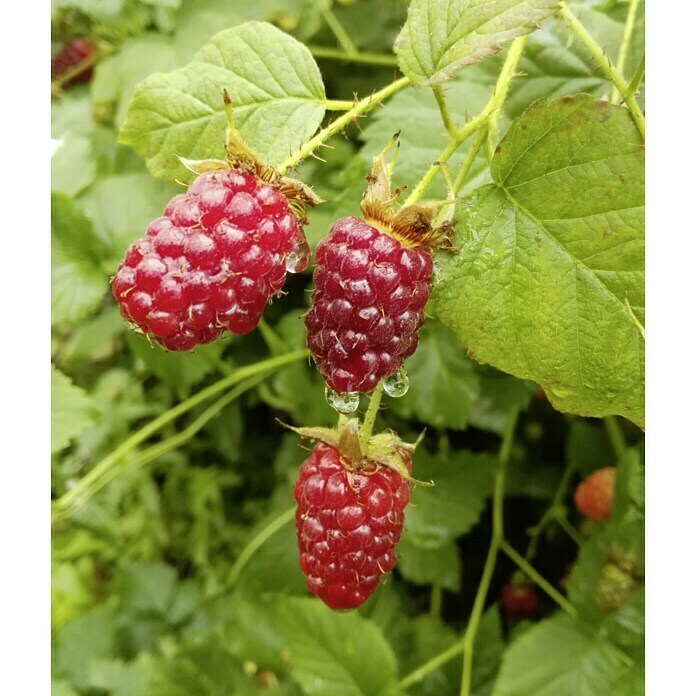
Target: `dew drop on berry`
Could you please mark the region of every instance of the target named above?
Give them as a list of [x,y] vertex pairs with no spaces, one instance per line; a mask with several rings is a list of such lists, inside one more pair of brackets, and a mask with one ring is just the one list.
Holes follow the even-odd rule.
[[407,392],[409,388],[409,379],[405,368],[402,366],[398,371],[390,375],[384,379],[383,386],[385,394],[393,398],[398,398],[404,396]]
[[325,390],[325,395],[327,403],[337,412],[343,414],[349,414],[355,412],[359,405],[360,396],[358,392],[335,392],[327,387]]
[[300,273],[306,269],[309,264],[311,257],[311,252],[310,247],[304,235],[300,235],[290,251],[288,253],[285,260],[285,266],[287,271],[293,273]]

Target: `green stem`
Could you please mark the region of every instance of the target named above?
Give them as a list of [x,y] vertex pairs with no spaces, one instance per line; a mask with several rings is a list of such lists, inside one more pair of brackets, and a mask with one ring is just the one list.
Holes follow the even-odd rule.
[[462,651],[464,640],[460,639],[447,649],[402,678],[398,685],[401,689],[405,689],[410,686],[419,681],[428,674],[435,670],[455,657]]
[[565,496],[575,467],[571,460],[568,460],[562,475],[561,479],[550,504],[542,516],[538,524],[530,530],[530,541],[525,556],[527,560],[531,561],[534,557],[536,553],[539,539],[541,534],[550,522],[558,520],[557,512]]
[[583,542],[583,538],[568,520],[564,514],[559,514],[557,513],[554,518],[563,531],[579,546],[581,546]]
[[493,498],[493,521],[492,536],[481,579],[474,602],[472,613],[463,638],[463,666],[460,696],[469,696],[472,682],[474,642],[484,607],[486,597],[488,593],[496,562],[499,549],[504,541],[504,527],[503,510],[506,466],[510,458],[519,411],[515,409],[510,415],[499,454],[499,464],[494,481]]
[[430,615],[434,617],[439,617],[441,613],[442,601],[442,587],[437,584],[433,584],[431,588],[430,607]]
[[599,67],[618,90],[632,116],[642,138],[645,139],[645,119],[633,93],[629,91],[629,86],[619,72],[613,67],[601,48],[564,2],[561,6],[560,14],[567,22],[571,29],[588,50]]
[[603,418],[608,437],[616,455],[616,459],[620,461],[626,450],[626,444],[624,436],[617,418],[614,415]]
[[368,443],[372,435],[372,432],[380,404],[383,388],[383,381],[380,381],[373,391],[371,395],[367,411],[363,420],[362,426],[360,430],[359,437],[360,448],[363,453],[366,451]]
[[567,599],[548,581],[520,554],[505,540],[503,540],[500,548],[525,574],[528,577],[553,599],[562,609],[572,616],[577,616],[577,611]]
[[386,54],[379,54],[366,52],[354,53],[348,53],[342,50],[333,48],[316,46],[310,46],[309,49],[314,57],[349,62],[395,67],[399,64],[395,56]]
[[358,116],[369,111],[382,101],[410,84],[409,78],[403,77],[371,95],[355,103],[351,109],[328,125],[312,138],[293,155],[278,167],[278,173],[283,174],[289,169],[294,167],[307,157],[318,147],[335,134],[339,132]]
[[486,128],[481,128],[478,132],[469,150],[453,184],[453,190],[455,194],[459,192],[465,182],[471,167],[480,149],[486,140],[488,132]]
[[[166,453],[183,445],[189,440],[210,420],[230,403],[262,381],[268,375],[261,375],[243,382],[215,402],[188,426],[180,432],[148,448],[123,466],[114,467],[88,489],[84,490],[79,500],[62,515],[64,517],[73,513],[88,502],[92,497],[113,480],[127,472],[145,465]],[[60,515],[57,519],[61,519]]]
[[83,494],[110,472],[123,456],[143,442],[160,429],[194,407],[221,392],[249,378],[264,374],[307,357],[308,351],[303,349],[236,369],[233,373],[207,387],[154,419],[134,433],[103,459],[78,482],[74,487],[53,503],[55,508],[60,513],[65,512],[80,501]]
[[643,51],[641,58],[632,75],[629,81],[628,87],[628,91],[634,94],[637,92],[643,79],[645,72],[645,51]]
[[281,355],[287,352],[288,348],[284,342],[262,316],[257,326],[268,349],[274,355]]
[[437,84],[432,89],[434,95],[438,106],[445,129],[450,138],[456,139],[457,135],[457,130],[454,124],[445,99],[444,90],[441,84]]
[[488,124],[490,117],[500,109],[508,92],[509,84],[513,76],[522,53],[525,37],[519,37],[512,42],[509,51],[493,92],[488,102],[479,114],[459,128],[455,129],[450,141],[416,186],[404,204],[404,206],[413,204],[421,198],[439,170],[442,163],[446,163],[452,155],[467,138],[480,128]]
[[[624,74],[628,52],[635,25],[639,3],[639,0],[630,0],[629,6],[617,63],[617,70],[620,75]],[[620,93],[614,85],[610,101],[614,104],[618,104],[620,100]]]
[[354,106],[355,102],[347,100],[326,100],[324,103],[326,109],[336,111],[345,111],[349,110]]
[[242,571],[252,557],[265,542],[284,526],[294,519],[295,515],[295,507],[293,506],[271,521],[255,535],[239,555],[231,569],[227,581],[227,588],[230,589],[235,585]]
[[488,121],[488,140],[491,151],[495,147],[497,138],[500,115],[502,107],[507,97],[512,79],[514,76],[526,42],[526,36],[521,36],[514,40],[510,47],[507,58],[497,81],[494,94],[494,101]]
[[337,39],[340,46],[349,54],[357,54],[359,51],[347,32],[333,12],[329,4],[320,3],[320,11],[326,22]]

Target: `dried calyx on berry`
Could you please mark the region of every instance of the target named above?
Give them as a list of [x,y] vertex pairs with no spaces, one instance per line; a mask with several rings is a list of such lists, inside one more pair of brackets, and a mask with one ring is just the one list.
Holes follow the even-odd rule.
[[[397,209],[396,204],[401,190],[391,191],[391,177],[396,157],[387,160],[388,151],[397,141],[395,135],[388,147],[375,158],[361,206],[364,220],[351,216],[338,220],[317,247],[315,255],[314,290],[309,311],[305,317],[308,345],[327,384],[327,400],[338,412],[351,413],[358,407],[359,393],[370,392],[384,378],[384,392],[395,397],[405,394],[408,388],[408,379],[402,364],[418,347],[418,332],[424,321],[424,310],[431,291],[430,277],[433,269],[432,250],[439,247],[451,248],[450,235],[452,227],[453,203],[416,203]],[[438,208],[442,209],[440,215],[434,216]]]
[[218,338],[225,330],[241,335],[255,328],[267,303],[281,292],[287,272],[302,272],[310,261],[310,250],[301,227],[306,223],[305,205],[314,205],[320,200],[311,189],[300,182],[280,176],[276,170],[263,164],[242,139],[234,126],[231,103],[226,92],[224,98],[228,116],[225,160],[182,160],[183,165],[198,175],[185,193],[174,197],[165,208],[164,215],[149,224],[146,236],[132,243],[110,284],[122,313],[133,329],[152,337],[170,351],[185,351]]
[[308,589],[334,610],[346,610],[356,608],[374,592],[381,578],[392,570],[396,562],[395,549],[403,531],[404,509],[410,498],[411,486],[411,459],[416,446],[403,443],[394,432],[389,431],[373,435],[365,445],[361,446],[358,420],[351,419],[339,429],[319,428],[291,428],[299,434],[318,441],[308,459],[301,465],[294,492],[297,504],[296,525],[301,570],[305,576]]

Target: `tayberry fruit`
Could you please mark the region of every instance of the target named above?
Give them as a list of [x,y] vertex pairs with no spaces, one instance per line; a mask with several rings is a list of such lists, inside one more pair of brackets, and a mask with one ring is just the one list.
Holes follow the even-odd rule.
[[126,319],[170,351],[185,351],[217,339],[226,329],[235,334],[246,334],[256,326],[269,299],[280,292],[288,270],[298,272],[304,269],[309,261],[308,248],[299,222],[282,191],[251,173],[235,169],[207,171],[198,176],[186,193],[175,196],[165,208],[164,215],[150,224],[144,237],[132,243],[111,282],[113,292]]
[[[342,455],[336,447],[320,442],[314,448],[311,455],[301,466],[294,492],[297,503],[296,522],[301,571],[305,574],[308,589],[335,611],[357,608],[373,593],[381,578],[392,570],[396,562],[394,551],[403,531],[404,509],[410,498],[410,481],[398,472],[367,458],[357,463]],[[410,472],[410,460],[403,458],[403,463]]]
[[414,352],[418,343],[418,332],[424,321],[424,308],[431,290],[432,257],[426,248],[409,248],[390,235],[355,217],[345,217],[335,223],[328,236],[319,243],[315,252],[316,266],[314,273],[315,288],[305,321],[308,333],[308,345],[329,388],[337,392],[370,392],[381,379],[398,371],[404,360]]
[[515,575],[511,581],[503,585],[501,592],[501,602],[507,617],[512,620],[519,620],[533,616],[537,610],[538,606],[538,597],[536,591],[525,578]]
[[611,515],[615,481],[615,467],[607,467],[595,471],[577,486],[574,495],[574,500],[577,510],[586,517],[597,520],[607,520]]
[[[389,183],[391,168],[385,161],[386,150],[376,158],[361,205],[364,220],[350,216],[338,220],[316,248],[315,288],[305,320],[308,345],[329,389],[335,393],[352,395],[373,390],[381,379],[394,375],[394,379],[385,381],[385,389],[389,394],[391,384],[400,385],[392,391],[395,396],[403,394],[407,385],[401,370],[404,360],[417,349],[418,332],[424,321],[424,309],[431,292],[430,277],[434,268],[430,250],[446,241],[449,221],[433,224],[434,206],[415,204],[406,206],[397,211],[393,209],[398,193],[393,193]],[[357,407],[357,398],[349,401]]]
[[[51,65],[51,79],[56,80],[68,71],[86,61],[93,55],[95,48],[94,42],[86,39],[76,38],[67,42],[59,52],[52,58]],[[78,72],[63,85],[66,87],[76,84],[89,81],[93,73],[93,69],[91,65]]]

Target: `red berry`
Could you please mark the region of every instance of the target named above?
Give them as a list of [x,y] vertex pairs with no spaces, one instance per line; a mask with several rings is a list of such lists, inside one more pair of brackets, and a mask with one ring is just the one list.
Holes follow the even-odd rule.
[[235,334],[245,334],[255,328],[270,297],[280,292],[285,280],[286,269],[301,271],[307,264],[297,263],[297,252],[306,245],[300,225],[290,209],[287,198],[274,188],[253,175],[236,170],[201,173],[185,194],[176,195],[166,206],[164,216],[153,221],[148,227],[146,236],[132,243],[111,282],[113,291],[124,317],[171,351],[184,351],[216,339],[226,329]]
[[432,257],[425,247],[405,247],[398,240],[353,216],[338,220],[316,248],[315,289],[305,321],[308,333],[308,345],[329,388],[337,392],[367,392],[372,390],[382,378],[397,372],[405,359],[415,351],[418,343],[418,332],[424,321],[424,308],[431,291]]
[[[306,577],[308,589],[334,610],[353,609],[362,604],[374,591],[383,575],[391,572],[396,562],[394,550],[403,531],[404,509],[410,498],[410,482],[393,470],[378,465],[353,471],[337,449],[325,443],[318,443],[300,469],[294,492],[297,503],[296,522],[301,568]],[[410,462],[406,461],[406,467],[410,470]]]
[[[68,41],[60,51],[52,58],[51,65],[51,79],[55,80],[65,73],[69,70],[79,65],[91,57],[95,49],[94,43],[90,40],[77,38]],[[78,73],[65,83],[65,87],[80,83],[89,81],[93,73],[93,69],[91,65]]]
[[513,620],[518,620],[531,617],[535,614],[538,606],[538,597],[534,588],[526,583],[521,584],[514,582],[509,582],[503,586],[501,593],[501,601],[507,616]]
[[578,485],[574,494],[574,499],[577,510],[586,517],[597,520],[605,520],[610,517],[614,492],[615,478],[615,467],[607,467],[595,471]]

